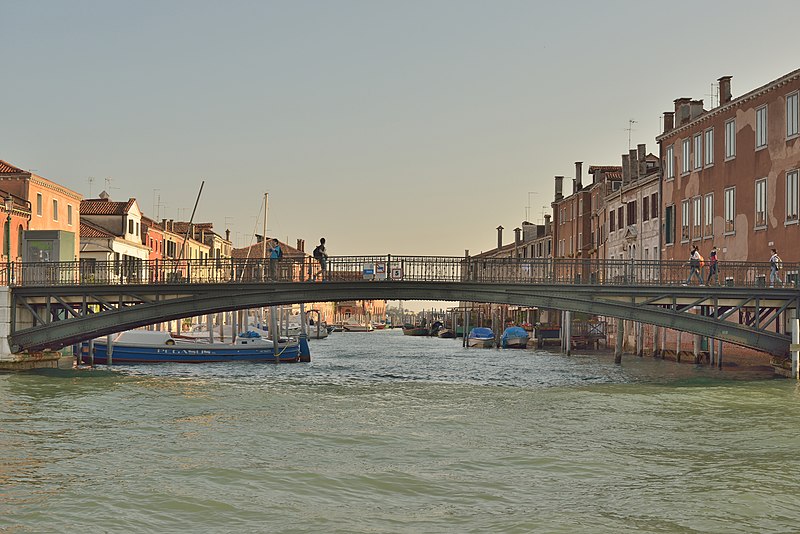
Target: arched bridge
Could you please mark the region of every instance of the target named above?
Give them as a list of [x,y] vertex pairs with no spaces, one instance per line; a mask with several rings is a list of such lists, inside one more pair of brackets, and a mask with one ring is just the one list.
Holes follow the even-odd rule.
[[632,320],[705,336],[778,355],[788,354],[790,338],[785,332],[783,317],[796,316],[800,298],[797,264],[784,264],[781,287],[769,287],[770,272],[768,263],[719,262],[718,286],[685,285],[690,269],[684,262],[513,258],[386,256],[330,257],[324,274],[315,260],[195,260],[124,263],[80,262],[11,265],[11,334],[8,338],[13,352],[58,348],[99,336],[150,324],[211,313],[284,304],[367,299],[460,301],[518,305],[572,311]]

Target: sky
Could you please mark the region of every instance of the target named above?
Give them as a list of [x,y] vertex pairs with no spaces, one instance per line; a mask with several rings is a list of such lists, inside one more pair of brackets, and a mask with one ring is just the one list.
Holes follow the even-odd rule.
[[555,175],[574,176],[574,165],[619,165],[630,140],[655,153],[662,114],[680,97],[703,98],[709,108],[713,82],[731,74],[734,98],[800,67],[797,53],[799,1],[748,2],[553,1],[235,1],[0,1],[2,82],[0,89],[0,158],[71,188],[90,199],[105,189],[114,201],[135,197],[147,217],[188,220],[201,182],[205,181],[195,222],[212,222],[218,234],[229,228],[235,246],[248,246],[263,228],[259,215],[265,191],[269,193],[268,233],[292,245],[305,238],[307,252],[324,235],[330,255],[400,254],[459,256],[494,248],[500,224],[507,244],[522,221],[540,222],[553,197]]

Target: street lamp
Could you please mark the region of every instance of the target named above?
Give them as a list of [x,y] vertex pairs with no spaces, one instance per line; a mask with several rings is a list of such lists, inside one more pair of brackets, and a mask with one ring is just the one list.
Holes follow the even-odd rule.
[[6,264],[7,270],[6,268],[7,285],[10,286],[11,282],[11,267],[10,254],[11,250],[10,245],[10,234],[11,216],[14,204],[13,197],[9,194],[4,201],[5,210],[7,214],[5,232],[5,242]]

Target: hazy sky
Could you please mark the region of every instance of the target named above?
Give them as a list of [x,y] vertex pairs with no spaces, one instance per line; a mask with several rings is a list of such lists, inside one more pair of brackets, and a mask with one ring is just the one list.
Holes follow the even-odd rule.
[[201,179],[206,183],[195,221],[211,221],[220,234],[230,227],[235,246],[249,245],[264,192],[270,193],[269,232],[293,245],[298,237],[313,245],[324,234],[330,254],[460,254],[493,248],[501,224],[508,243],[527,213],[537,223],[553,197],[553,175],[574,176],[574,164],[617,164],[628,147],[628,120],[636,120],[631,140],[655,152],[661,114],[679,97],[705,98],[708,107],[712,83],[721,75],[731,75],[734,98],[797,68],[800,2],[690,2],[348,1],[224,2],[180,1],[0,1],[2,83],[0,87],[0,158],[88,195],[109,189],[113,200],[136,197],[147,216],[188,220]]

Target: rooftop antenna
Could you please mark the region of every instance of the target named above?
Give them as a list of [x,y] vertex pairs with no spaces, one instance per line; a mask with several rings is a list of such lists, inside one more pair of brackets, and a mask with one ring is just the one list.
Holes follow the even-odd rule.
[[95,180],[95,178],[91,176],[88,177],[89,191],[89,198],[93,197],[92,196],[92,186]]
[[638,121],[631,119],[629,119],[629,125],[626,129],[628,132],[628,150],[632,149],[631,148],[631,133],[634,129],[632,124],[638,123]]
[[531,195],[534,194],[538,194],[535,192],[530,192],[530,190],[527,194],[528,202],[526,207],[525,216],[525,220],[526,222],[530,222],[529,216],[530,218],[531,202]]
[[711,90],[710,94],[704,94],[710,97],[710,106],[712,109],[719,106],[719,88],[718,83],[711,83]]
[[[157,197],[157,193],[161,190],[153,188],[153,212],[156,212],[158,204]],[[156,213],[156,220],[158,220],[158,216]],[[158,196],[159,201],[160,200],[160,196]]]
[[113,178],[111,177],[107,177],[105,178],[106,188],[106,192],[107,192],[109,196],[109,200],[110,200],[111,192],[112,189],[120,189],[116,187],[112,187]]

